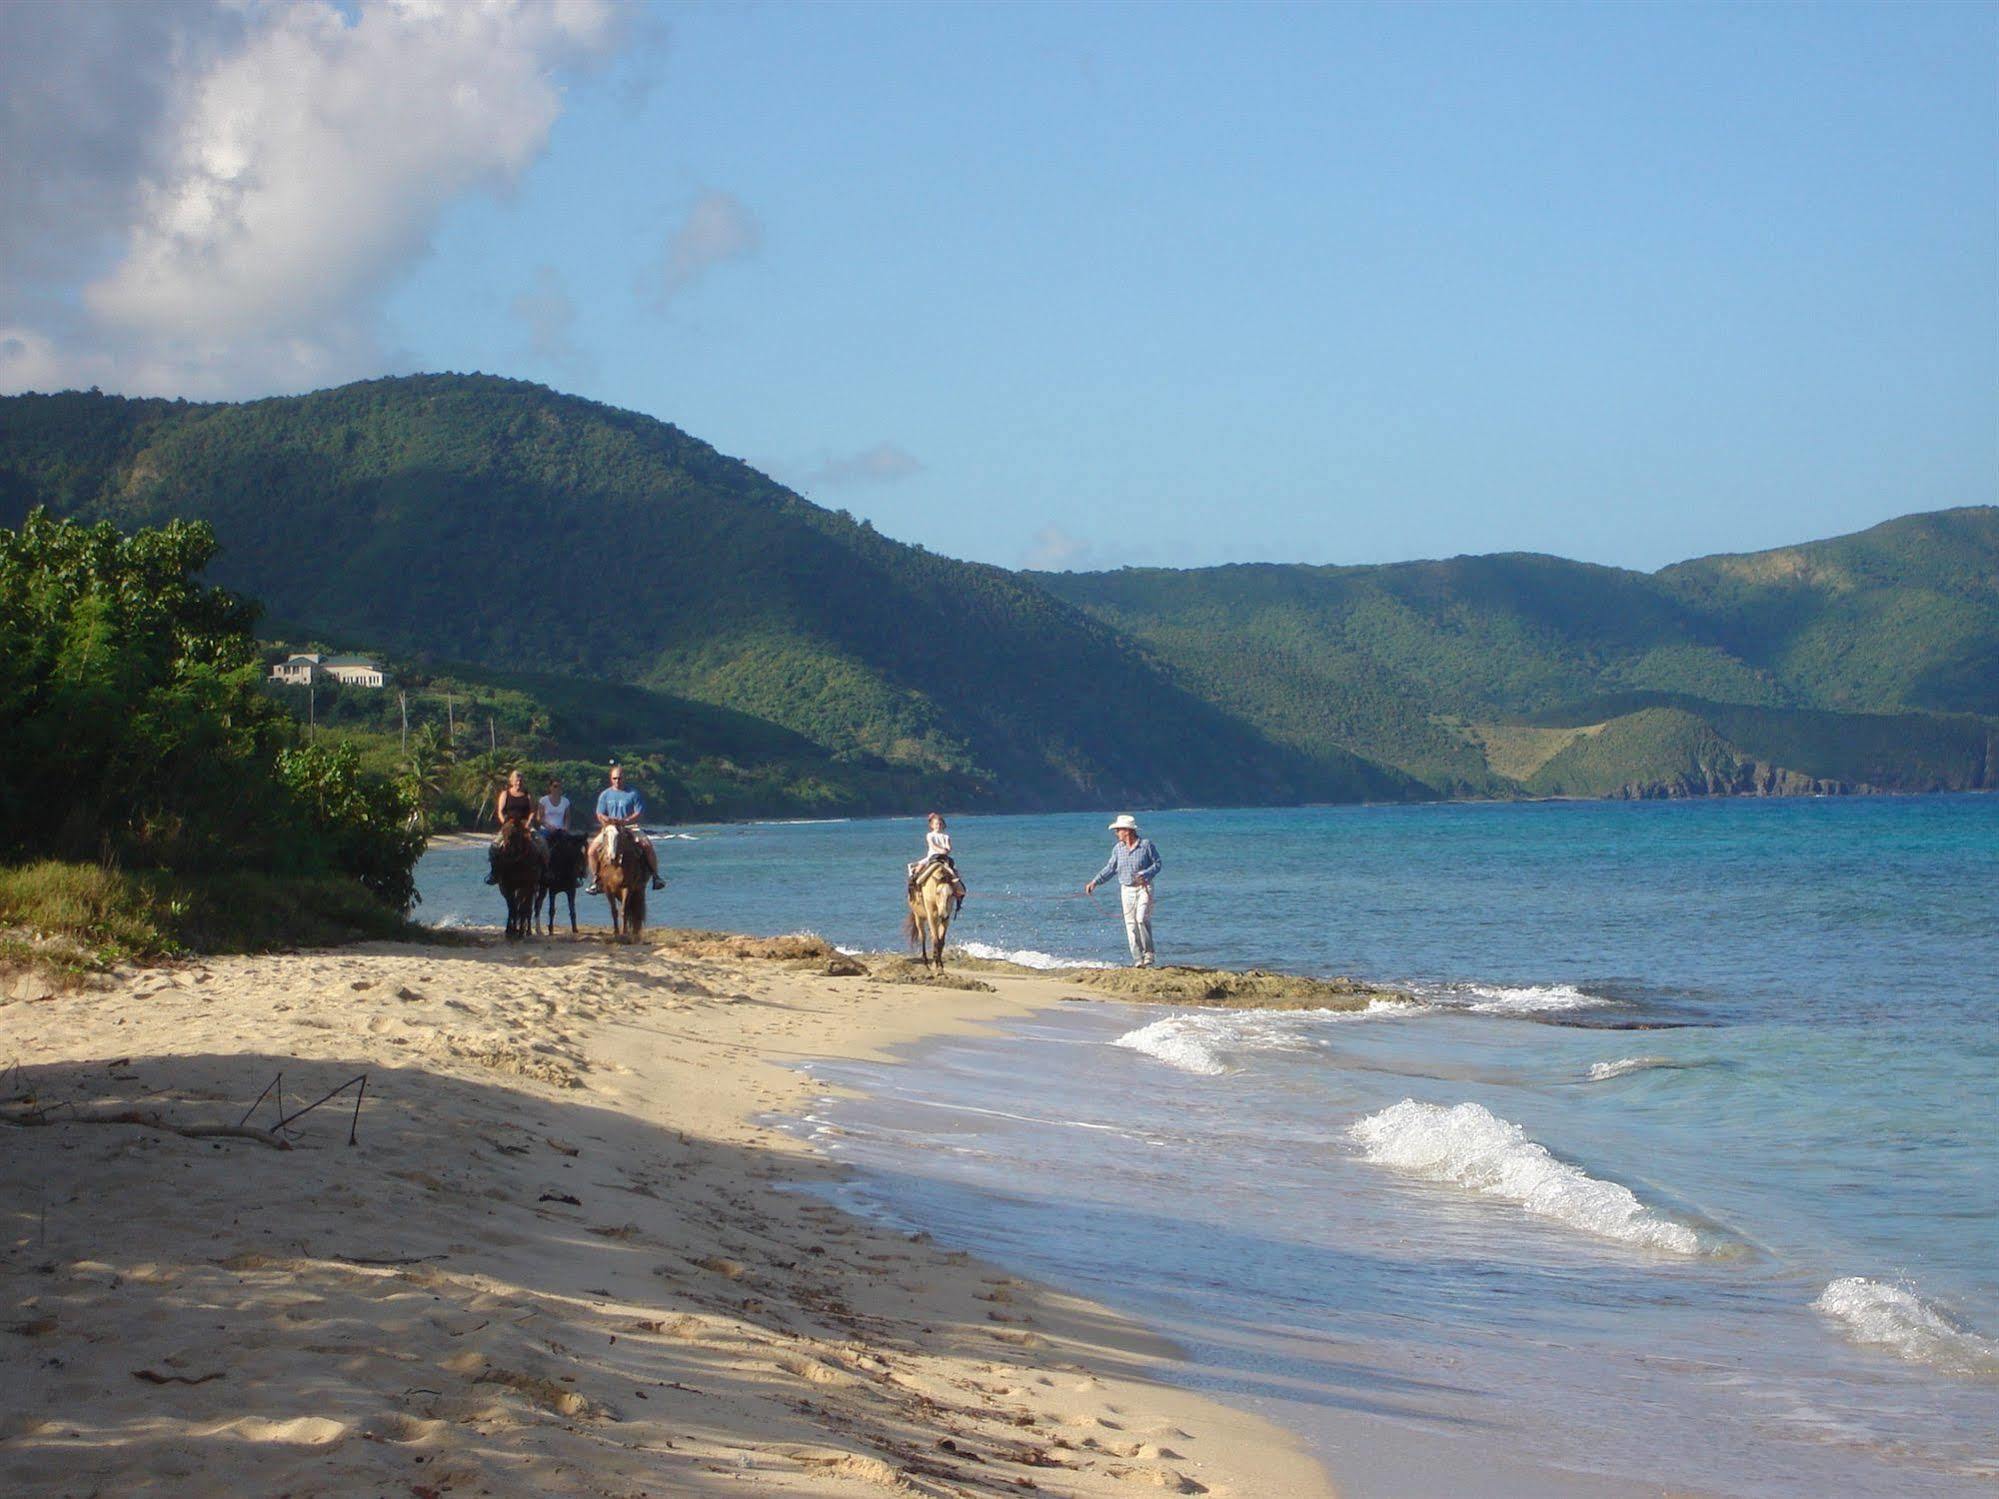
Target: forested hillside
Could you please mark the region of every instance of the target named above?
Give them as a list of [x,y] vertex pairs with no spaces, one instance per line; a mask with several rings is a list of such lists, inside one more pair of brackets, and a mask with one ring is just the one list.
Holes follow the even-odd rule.
[[[1035,575],[1041,585],[1145,643],[1208,696],[1288,743],[1341,745],[1410,773],[1445,795],[1502,791],[1602,795],[1718,783],[1685,729],[1688,713],[1725,744],[1729,763],[1792,770],[1764,785],[1932,789],[1993,784],[1992,725],[1978,716],[1999,712],[1999,509],[1980,507],[1902,518],[1852,536],[1774,552],[1702,559],[1649,575],[1535,555],[1504,555],[1367,567],[1268,565]],[[1586,749],[1554,730],[1598,731],[1637,712],[1645,716]]]
[[[935,556],[814,505],[669,425],[518,382],[478,376],[419,376],[238,405],[201,405],[74,393],[0,401],[0,523],[14,524],[34,505],[130,527],[181,515],[209,520],[224,546],[214,577],[264,601],[277,625],[503,669],[561,672],[641,684],[767,719],[837,753],[959,777],[1012,806],[1395,797],[1418,790],[1408,778],[1340,751],[1300,754],[1193,695],[1114,630],[1006,571]],[[549,551],[571,560],[550,574]]]
[[[540,673],[524,701],[564,701],[561,730],[516,737],[582,756],[591,740],[642,745],[690,808],[866,810],[933,794],[962,806],[1014,807],[1544,794],[1629,795],[1983,787],[1999,781],[1999,510],[1983,507],[1907,517],[1857,535],[1764,553],[1704,558],[1646,574],[1519,553],[1369,567],[1279,565],[1028,575],[940,557],[809,502],[670,425],[519,382],[479,376],[416,376],[234,406],[70,394],[0,399],[0,525],[16,525],[32,506],[130,528],[183,516],[210,521],[222,545],[214,579],[264,600],[276,630],[392,651],[418,676],[459,660],[493,673]],[[561,686],[594,678],[626,685],[595,694]]]

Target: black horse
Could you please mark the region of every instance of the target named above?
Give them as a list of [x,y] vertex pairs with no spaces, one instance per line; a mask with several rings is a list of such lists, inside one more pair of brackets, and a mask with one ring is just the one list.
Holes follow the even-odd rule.
[[578,930],[576,916],[576,894],[585,870],[584,839],[572,833],[552,831],[547,834],[548,857],[535,898],[535,919],[541,922],[544,900],[546,904],[545,930],[552,934],[557,925],[557,896],[567,896],[569,920],[572,934]]

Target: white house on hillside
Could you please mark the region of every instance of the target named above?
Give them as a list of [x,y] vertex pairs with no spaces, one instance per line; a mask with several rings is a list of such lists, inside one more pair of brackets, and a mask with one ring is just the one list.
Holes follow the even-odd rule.
[[379,666],[368,658],[352,655],[323,656],[318,653],[292,654],[286,661],[270,668],[270,680],[288,685],[308,685],[318,682],[333,682],[343,685],[376,688],[385,686],[385,676]]

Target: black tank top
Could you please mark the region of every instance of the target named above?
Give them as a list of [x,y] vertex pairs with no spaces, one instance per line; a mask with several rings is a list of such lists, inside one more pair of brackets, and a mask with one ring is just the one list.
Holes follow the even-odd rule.
[[509,793],[504,796],[502,804],[502,820],[515,820],[526,821],[533,809],[533,800],[524,794],[517,795]]

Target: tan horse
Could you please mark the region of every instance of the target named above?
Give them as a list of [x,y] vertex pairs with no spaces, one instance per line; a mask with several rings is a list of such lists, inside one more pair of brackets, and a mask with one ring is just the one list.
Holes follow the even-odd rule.
[[599,885],[609,902],[615,940],[634,941],[639,939],[645,919],[647,894],[651,876],[643,847],[629,829],[614,824],[602,833],[597,871]]
[[916,888],[909,893],[904,935],[909,945],[920,950],[925,967],[933,974],[942,974],[944,967],[944,953],[949,926],[958,904],[953,888],[952,871],[948,864],[938,863],[925,872]]

